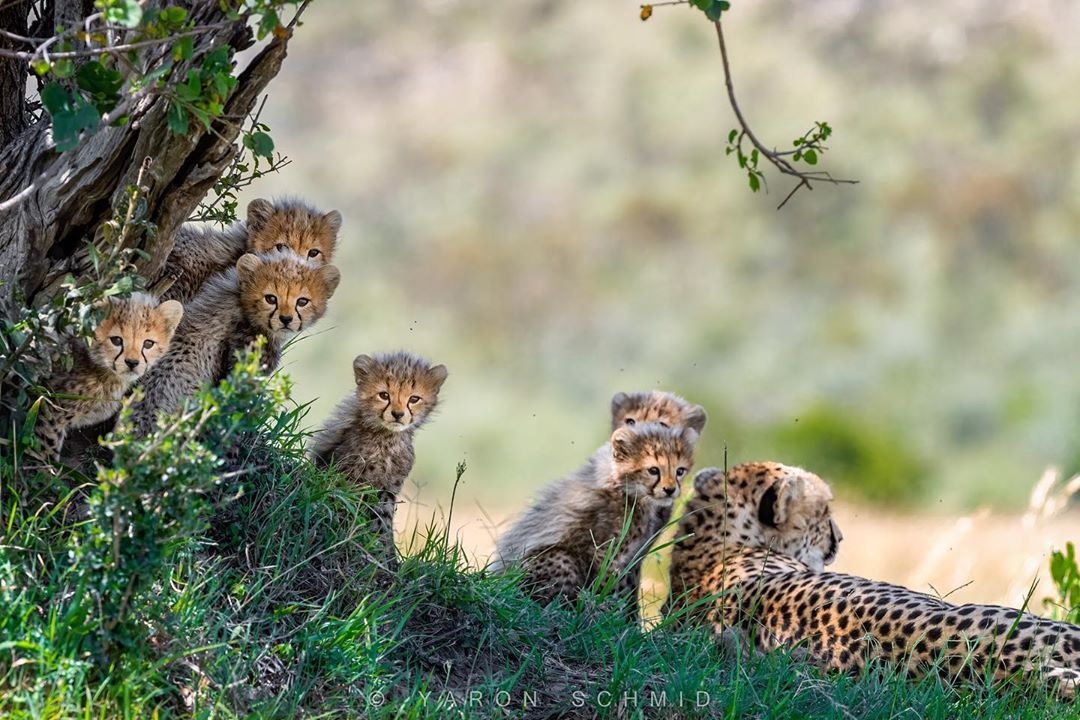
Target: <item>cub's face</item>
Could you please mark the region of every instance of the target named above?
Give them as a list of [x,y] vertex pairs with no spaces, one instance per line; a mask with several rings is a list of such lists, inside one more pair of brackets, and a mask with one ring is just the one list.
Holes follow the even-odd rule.
[[690,428],[700,435],[706,423],[707,417],[705,411],[701,406],[693,404],[674,394],[661,391],[618,393],[611,400],[612,431],[624,426],[632,426],[648,423],[657,423],[672,428],[685,427]]
[[419,426],[436,407],[440,390],[448,374],[445,365],[431,365],[419,357],[403,352],[375,356],[361,355],[354,360],[354,372],[361,412],[369,426],[399,432]]
[[240,287],[241,304],[248,320],[272,337],[287,340],[309,327],[325,314],[328,302],[340,281],[339,271],[332,265],[315,266],[286,251],[259,255],[247,254],[241,257],[236,266]]
[[337,210],[322,214],[298,203],[286,202],[275,204],[263,199],[256,199],[249,204],[247,214],[247,225],[249,236],[249,250],[257,254],[288,250],[317,265],[322,265],[330,262],[336,249],[337,236],[343,218]]
[[90,350],[92,358],[96,363],[114,373],[127,384],[142,376],[166,351],[183,314],[183,306],[177,301],[173,300],[160,303],[150,295],[143,293],[136,293],[125,299],[113,299],[109,301],[107,314],[96,329]]
[[670,504],[679,494],[681,483],[693,466],[693,453],[698,434],[691,428],[670,428],[657,423],[647,423],[640,425],[619,427],[612,435],[611,442],[616,474],[627,494],[636,497],[648,497],[663,504]]
[[797,559],[812,570],[819,571],[835,560],[842,535],[831,514],[832,491],[820,477],[803,469],[772,462],[753,462],[739,465],[729,470],[726,477],[718,468],[705,468],[694,479],[695,495],[687,505],[679,533],[692,536],[686,541],[692,544],[763,548]]

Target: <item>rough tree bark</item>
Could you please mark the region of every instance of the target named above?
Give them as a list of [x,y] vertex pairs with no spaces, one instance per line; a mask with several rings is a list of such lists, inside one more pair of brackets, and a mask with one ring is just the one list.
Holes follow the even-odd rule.
[[[130,121],[124,126],[103,128],[68,152],[58,153],[50,143],[48,115],[27,128],[22,126],[25,109],[20,99],[27,76],[26,62],[0,59],[0,174],[0,288],[0,307],[10,308],[17,293],[35,305],[56,291],[65,274],[85,271],[87,246],[137,177],[145,157],[153,159],[147,177],[147,218],[159,228],[155,236],[138,238],[138,244],[149,256],[136,264],[143,277],[154,278],[171,249],[173,232],[189,215],[229,165],[236,152],[235,141],[262,91],[278,72],[285,57],[290,33],[275,37],[248,62],[225,105],[225,113],[207,129],[193,121],[188,135],[174,135],[167,126],[167,100],[153,91],[137,99],[130,109]],[[224,43],[233,54],[252,45],[251,31],[241,22],[233,22],[198,37],[193,63]],[[226,18],[218,3],[193,0],[187,4],[190,18],[199,26],[221,24]],[[24,35],[30,2],[7,2],[0,17],[0,27]],[[56,2],[56,12],[82,2]],[[175,4],[154,1],[146,5]]]

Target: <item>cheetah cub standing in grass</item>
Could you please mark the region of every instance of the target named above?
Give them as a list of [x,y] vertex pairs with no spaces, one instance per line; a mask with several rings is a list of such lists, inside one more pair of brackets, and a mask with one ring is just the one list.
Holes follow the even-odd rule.
[[[533,504],[498,542],[491,569],[500,572],[516,562],[520,563],[535,549],[557,543],[563,530],[562,520],[577,513],[581,505],[593,501],[591,490],[608,487],[614,465],[613,445],[609,442],[600,447],[580,469],[548,486]],[[707,416],[703,408],[671,393],[660,391],[617,393],[611,400],[611,430],[615,431],[623,427],[634,427],[652,423],[671,428],[688,428],[699,436],[706,424]],[[641,497],[635,514],[647,522],[635,539],[624,538],[620,556],[625,566],[624,582],[630,605],[629,615],[636,619],[636,595],[640,582],[641,562],[655,538],[670,521],[673,503],[671,498]]]
[[619,427],[611,436],[610,453],[601,448],[584,469],[592,479],[586,482],[582,471],[564,477],[548,486],[508,533],[500,539],[492,569],[499,572],[515,561],[525,567],[527,591],[543,604],[561,597],[574,600],[582,589],[592,584],[606,567],[607,576],[616,578],[616,593],[624,602],[628,617],[634,621],[638,618],[637,594],[640,562],[651,539],[649,533],[655,505],[670,505],[678,495],[681,481],[692,467],[697,431],[687,427],[672,428],[655,423]]
[[212,278],[189,305],[168,353],[142,380],[144,399],[135,405],[133,421],[137,434],[144,435],[151,431],[159,411],[173,412],[204,383],[218,383],[232,368],[236,351],[247,347],[259,337],[266,337],[262,360],[264,370],[270,372],[277,368],[284,343],[302,331],[307,330],[325,314],[328,302],[340,282],[339,270],[333,265],[315,266],[289,251],[276,251],[263,255],[245,254],[237,262],[235,267]]
[[440,390],[449,373],[444,365],[433,365],[409,353],[399,352],[374,356],[358,355],[353,362],[356,390],[337,405],[326,425],[314,434],[309,447],[310,458],[320,467],[334,466],[357,485],[374,488],[378,495],[373,520],[388,562],[394,563],[393,519],[399,493],[414,464],[413,436],[436,408]]
[[155,288],[170,284],[163,290],[158,290],[161,297],[186,303],[196,296],[208,279],[231,268],[243,254],[289,250],[317,265],[328,264],[332,259],[343,217],[337,210],[323,213],[300,199],[286,198],[272,201],[257,198],[248,204],[246,221],[238,222],[223,230],[188,223],[177,230],[173,249],[159,278],[154,283]]
[[68,430],[90,426],[107,419],[119,411],[121,399],[130,386],[165,354],[184,313],[181,303],[174,300],[161,302],[146,293],[135,293],[129,298],[108,300],[108,312],[96,329],[89,347],[82,341],[72,341],[69,348],[74,360],[71,370],[49,380],[46,384],[53,397],[42,402],[35,431],[43,457],[51,462],[59,460]]

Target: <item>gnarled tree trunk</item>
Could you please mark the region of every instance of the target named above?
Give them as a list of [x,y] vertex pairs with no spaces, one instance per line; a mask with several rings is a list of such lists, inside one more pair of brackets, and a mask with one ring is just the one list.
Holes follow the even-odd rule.
[[[25,61],[0,58],[0,229],[0,304],[10,309],[15,296],[37,305],[54,293],[65,274],[84,272],[87,246],[123,198],[127,187],[135,183],[145,158],[152,161],[145,178],[147,219],[158,227],[154,237],[137,238],[137,245],[148,254],[136,264],[143,277],[152,278],[158,273],[171,248],[173,231],[183,222],[226,169],[236,153],[235,140],[262,91],[279,70],[286,53],[289,33],[280,33],[246,64],[226,103],[224,114],[208,129],[193,121],[186,136],[174,134],[167,125],[167,99],[152,91],[135,99],[129,110],[130,121],[121,126],[103,128],[70,151],[58,153],[51,143],[48,115],[26,128],[23,97],[28,71]],[[232,54],[252,45],[251,32],[242,21],[228,23],[218,3],[193,0],[188,5],[189,16],[197,26],[221,25],[195,37],[195,52],[189,63],[194,65],[214,49],[226,44]],[[31,2],[2,3],[0,29],[24,35]],[[70,9],[71,2],[45,3],[44,12]],[[1,47],[13,47],[13,41],[0,38]]]

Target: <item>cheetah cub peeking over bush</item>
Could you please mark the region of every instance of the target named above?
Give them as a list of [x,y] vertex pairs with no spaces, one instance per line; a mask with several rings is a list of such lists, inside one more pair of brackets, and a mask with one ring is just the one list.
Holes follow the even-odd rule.
[[273,200],[255,199],[248,204],[246,221],[240,221],[223,230],[189,223],[182,226],[176,232],[173,248],[159,277],[152,285],[156,289],[171,281],[170,286],[158,292],[164,299],[176,299],[187,304],[196,295],[210,278],[233,267],[244,253],[260,254],[288,250],[316,265],[329,264],[332,259],[343,217],[338,211],[323,212],[296,197]]
[[45,382],[50,394],[42,403],[35,430],[42,456],[50,462],[58,461],[68,430],[90,426],[108,419],[119,411],[121,399],[127,390],[165,354],[184,313],[181,303],[174,300],[161,302],[146,293],[134,293],[130,298],[107,300],[107,314],[99,324],[89,345],[79,340],[72,340],[69,346],[73,361],[72,369]]
[[151,431],[159,411],[173,412],[204,383],[215,384],[224,378],[234,365],[236,351],[247,347],[260,337],[266,338],[262,360],[264,370],[270,372],[278,367],[284,343],[311,326],[325,314],[328,302],[340,282],[339,270],[333,265],[317,266],[288,251],[276,251],[261,255],[245,254],[237,262],[235,267],[210,279],[187,308],[168,353],[140,382],[145,398],[135,405],[133,420],[137,432],[143,436]]
[[637,598],[640,563],[653,537],[649,536],[656,506],[670,506],[679,493],[681,481],[692,467],[697,432],[689,427],[667,427],[656,422],[621,426],[612,433],[610,443],[595,453],[586,467],[549,485],[499,542],[491,570],[500,571],[517,562],[525,569],[525,588],[537,600],[546,604],[560,597],[573,601],[583,588],[590,586],[605,571],[605,579],[614,579],[617,593],[629,618],[635,622],[639,616]]
[[377,356],[358,355],[353,362],[356,390],[340,402],[325,425],[313,436],[309,448],[310,457],[320,467],[333,466],[358,486],[373,488],[378,493],[372,519],[388,563],[396,560],[393,536],[393,521],[399,493],[414,464],[413,435],[428,419],[437,406],[439,392],[449,373],[444,365],[433,365],[414,355],[401,351]]

